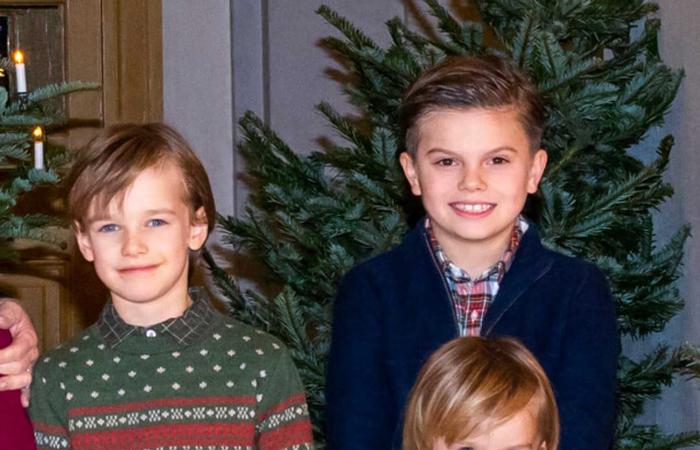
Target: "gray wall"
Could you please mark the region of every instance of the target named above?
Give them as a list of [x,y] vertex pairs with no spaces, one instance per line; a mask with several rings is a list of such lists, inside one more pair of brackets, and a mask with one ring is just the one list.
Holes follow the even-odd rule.
[[234,208],[231,192],[234,179],[233,150],[233,122],[231,62],[231,27],[228,0],[163,0],[163,51],[164,119],[179,130],[199,152],[210,177],[218,209],[221,213],[230,214]]
[[322,3],[330,6],[361,26],[368,34],[382,43],[388,40],[383,23],[393,16],[406,14],[401,0],[333,0],[329,1],[313,0],[280,1],[254,0],[163,0],[164,76],[164,119],[179,129],[199,151],[211,178],[219,211],[226,214],[240,212],[245,200],[245,192],[235,174],[242,170],[232,143],[239,138],[235,122],[245,111],[252,110],[285,139],[290,146],[300,153],[307,153],[315,149],[317,138],[331,133],[314,107],[319,101],[328,101],[343,112],[349,111],[338,84],[326,73],[328,69],[338,68],[327,52],[318,46],[318,40],[334,31],[314,12]]
[[[219,211],[225,214],[239,213],[245,202],[245,189],[237,178],[242,169],[233,144],[239,137],[234,121],[246,110],[255,111],[298,152],[306,153],[316,148],[316,140],[322,136],[333,137],[333,133],[314,110],[314,105],[323,100],[330,102],[342,111],[350,111],[342,96],[338,83],[329,76],[328,70],[339,66],[318,44],[318,39],[334,32],[314,11],[322,3],[328,4],[381,43],[387,41],[383,22],[396,15],[411,19],[401,0],[295,0],[163,0],[165,119],[182,131],[200,153],[212,180]],[[700,178],[695,174],[700,166],[700,144],[694,135],[700,108],[700,0],[660,0],[662,21],[661,50],[666,62],[673,67],[685,67],[687,77],[665,127],[650,134],[650,142],[669,131],[676,136],[677,142],[668,176],[676,189],[676,195],[659,213],[659,237],[663,242],[681,223],[689,223],[700,231],[700,205],[697,195],[700,190]],[[700,342],[700,242],[692,239],[687,246],[686,273],[680,284],[688,303],[686,309],[663,334],[642,342],[624,344],[632,351],[641,351],[663,340]],[[698,387],[685,383],[670,389],[660,401],[651,404],[645,418],[651,423],[660,423],[667,430],[685,430],[700,426],[700,398]]]
[[[700,165],[700,140],[697,134],[700,117],[700,28],[700,0],[661,0],[659,17],[662,24],[660,36],[660,50],[665,63],[675,68],[684,68],[686,76],[663,128],[650,134],[649,141],[656,142],[660,136],[670,133],[675,136],[676,141],[666,179],[672,184],[675,190],[675,196],[662,207],[657,216],[658,237],[664,242],[682,224],[691,224],[696,237],[690,239],[686,246],[685,275],[680,281],[681,292],[686,300],[686,308],[667,328],[661,335],[655,336],[643,343],[629,344],[636,349],[662,342],[678,342],[687,341],[700,344],[700,239],[700,179],[698,172]],[[651,423],[659,423],[665,430],[676,431],[700,428],[700,382],[682,382],[666,391],[662,399],[650,404],[645,417]]]

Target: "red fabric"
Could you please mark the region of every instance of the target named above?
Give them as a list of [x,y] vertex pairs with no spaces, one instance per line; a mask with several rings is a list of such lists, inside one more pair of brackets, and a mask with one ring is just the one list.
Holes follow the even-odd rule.
[[[4,391],[0,392],[0,448],[4,449],[23,450],[36,450],[31,424],[25,411],[20,402],[20,391],[16,390],[14,391]],[[12,341],[10,333],[6,330],[0,330],[0,349],[7,347]]]
[[312,442],[312,431],[310,422],[306,420],[287,424],[273,430],[268,431],[261,434],[258,447],[261,449],[275,449],[292,448],[295,443],[302,442]]
[[194,446],[195,441],[197,446],[232,446],[250,447],[254,446],[253,437],[255,432],[253,423],[218,424],[206,423],[199,423],[195,424],[181,424],[177,426],[165,425],[153,425],[136,429],[104,430],[77,433],[71,436],[71,446],[75,448],[83,448],[95,450],[125,448],[146,448],[176,446],[174,447]]

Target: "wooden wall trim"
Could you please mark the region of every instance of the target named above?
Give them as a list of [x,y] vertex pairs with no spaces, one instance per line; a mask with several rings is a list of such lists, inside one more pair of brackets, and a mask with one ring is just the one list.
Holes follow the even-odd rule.
[[103,41],[104,94],[105,102],[104,119],[105,125],[122,122],[135,122],[139,123],[161,121],[163,116],[162,69],[162,17],[160,0],[103,0],[102,5]]

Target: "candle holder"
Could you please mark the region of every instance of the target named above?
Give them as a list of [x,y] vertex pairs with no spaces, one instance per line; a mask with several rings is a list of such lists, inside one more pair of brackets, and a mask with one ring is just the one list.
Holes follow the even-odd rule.
[[29,96],[28,92],[22,92],[16,94],[16,99],[19,103],[19,107],[20,111],[25,111],[28,109],[29,103]]

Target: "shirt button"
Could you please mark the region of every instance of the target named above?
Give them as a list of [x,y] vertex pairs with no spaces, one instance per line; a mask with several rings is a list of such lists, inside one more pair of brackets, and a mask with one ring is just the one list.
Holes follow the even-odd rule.
[[150,338],[156,337],[156,332],[152,329],[148,329],[147,331],[146,329],[145,335]]

